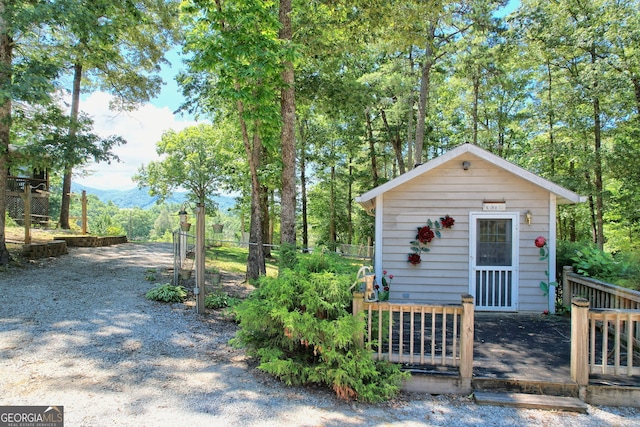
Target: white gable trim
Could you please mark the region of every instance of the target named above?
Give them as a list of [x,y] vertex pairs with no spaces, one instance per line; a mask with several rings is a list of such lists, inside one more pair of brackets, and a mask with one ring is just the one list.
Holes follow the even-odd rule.
[[383,254],[383,208],[384,204],[383,201],[384,195],[380,194],[375,200],[378,206],[375,217],[375,231],[374,254],[374,272],[376,278],[383,278],[383,260],[382,262]]
[[388,182],[373,189],[355,198],[355,201],[371,210],[371,201],[380,195],[405,183],[410,180],[466,153],[471,153],[494,165],[510,172],[558,196],[557,203],[580,203],[586,201],[586,198],[526,170],[475,145],[467,143],[459,146],[438,157],[435,158]]
[[[548,270],[549,276],[547,279],[547,284],[555,282],[556,274],[556,245],[557,241],[556,234],[557,230],[556,221],[557,210],[556,205],[556,196],[550,192],[549,215],[549,227],[548,244],[547,246],[549,251],[548,256]],[[549,313],[555,314],[556,286],[549,286],[548,293],[548,297]]]

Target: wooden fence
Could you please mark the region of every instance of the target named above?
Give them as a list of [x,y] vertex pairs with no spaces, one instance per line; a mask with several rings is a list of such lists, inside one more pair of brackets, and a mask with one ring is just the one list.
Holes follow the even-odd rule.
[[366,331],[359,341],[372,351],[372,357],[377,360],[386,360],[396,363],[457,367],[459,370],[461,380],[470,384],[473,366],[474,308],[473,297],[464,294],[461,305],[419,305],[403,303],[375,302],[365,302],[363,293],[355,292],[353,303],[353,311],[354,317],[364,313]]
[[564,267],[563,272],[563,304],[571,300],[572,331],[571,346],[571,377],[581,386],[587,387],[589,381],[589,376],[597,374],[620,376],[631,376],[640,375],[640,292],[613,285],[579,275],[573,272],[571,267]]

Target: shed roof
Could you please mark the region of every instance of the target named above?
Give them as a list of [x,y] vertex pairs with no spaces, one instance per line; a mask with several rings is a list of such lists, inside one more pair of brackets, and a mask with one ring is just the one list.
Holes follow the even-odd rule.
[[465,143],[449,151],[444,154],[418,166],[411,170],[355,198],[355,200],[367,210],[375,209],[375,197],[397,187],[422,174],[432,170],[443,164],[467,153],[471,153],[496,166],[512,173],[556,195],[558,204],[567,204],[580,203],[586,201],[586,197],[582,196],[526,170],[473,144]]

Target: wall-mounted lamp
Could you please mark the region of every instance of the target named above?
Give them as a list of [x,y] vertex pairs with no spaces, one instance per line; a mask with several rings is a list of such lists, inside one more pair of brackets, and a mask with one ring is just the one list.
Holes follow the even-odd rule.
[[531,211],[527,211],[525,214],[525,220],[528,225],[531,225],[532,219],[532,215]]
[[462,164],[462,166],[465,171],[469,169],[471,164],[469,161],[463,161]]

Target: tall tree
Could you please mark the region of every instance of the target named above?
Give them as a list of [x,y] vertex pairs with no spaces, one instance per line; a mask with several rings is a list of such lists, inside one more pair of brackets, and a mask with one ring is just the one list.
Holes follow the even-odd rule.
[[266,272],[263,244],[263,222],[261,173],[264,150],[275,150],[281,123],[281,116],[277,103],[281,87],[282,65],[280,48],[278,12],[273,3],[256,0],[190,0],[184,2],[182,11],[187,30],[185,50],[192,55],[187,63],[191,74],[182,77],[183,89],[191,99],[190,105],[209,114],[215,115],[224,114],[235,110],[251,178],[251,212],[247,280],[254,280]]
[[220,123],[213,125],[200,125],[187,128],[179,132],[171,131],[165,132],[157,145],[156,151],[162,160],[154,161],[140,167],[138,172],[133,178],[141,188],[148,187],[151,195],[158,196],[160,201],[165,200],[178,188],[188,189],[191,200],[199,205],[204,205],[209,212],[213,212],[216,207],[212,197],[219,188],[225,188],[230,179],[230,175],[233,157],[229,148],[229,128]]
[[[281,90],[281,115],[282,119],[281,142],[282,163],[281,220],[280,231],[282,244],[296,245],[296,154],[295,131],[295,105],[294,66],[290,55],[286,55],[283,66],[282,76],[283,86]],[[293,32],[291,19],[292,7],[292,0],[280,0],[279,16],[280,26],[279,37],[283,44],[286,52],[291,49],[292,36]]]
[[[86,75],[90,88],[99,88],[115,95],[115,101],[110,107],[121,110],[129,110],[144,102],[148,101],[159,92],[162,82],[157,73],[161,63],[166,62],[164,55],[176,38],[174,19],[176,8],[176,0],[141,0],[134,3],[128,0],[94,0],[90,4],[82,2],[70,2],[62,12],[65,17],[65,29],[66,43],[61,54],[73,71],[69,135],[69,141],[73,147],[77,132],[81,87]],[[68,163],[64,167],[63,196],[59,223],[62,228],[69,228],[69,214],[70,192],[73,169],[78,164]]]
[[9,260],[9,255],[6,247],[5,234],[5,220],[6,204],[7,172],[8,168],[7,162],[9,149],[11,118],[12,96],[11,86],[12,80],[13,52],[13,31],[10,27],[10,23],[14,16],[8,8],[5,0],[0,0],[0,265],[7,265]]
[[[58,70],[50,55],[42,51],[34,52],[30,48],[34,41],[38,44],[42,42],[39,31],[31,31],[41,26],[55,25],[58,17],[57,9],[64,2],[37,2],[22,0],[0,0],[0,265],[8,265],[9,255],[6,248],[5,229],[7,175],[9,160],[9,146],[11,135],[12,111],[15,107],[14,100],[36,103],[46,103],[50,101],[49,95],[53,90],[53,82]],[[26,34],[31,36],[27,41]]]

